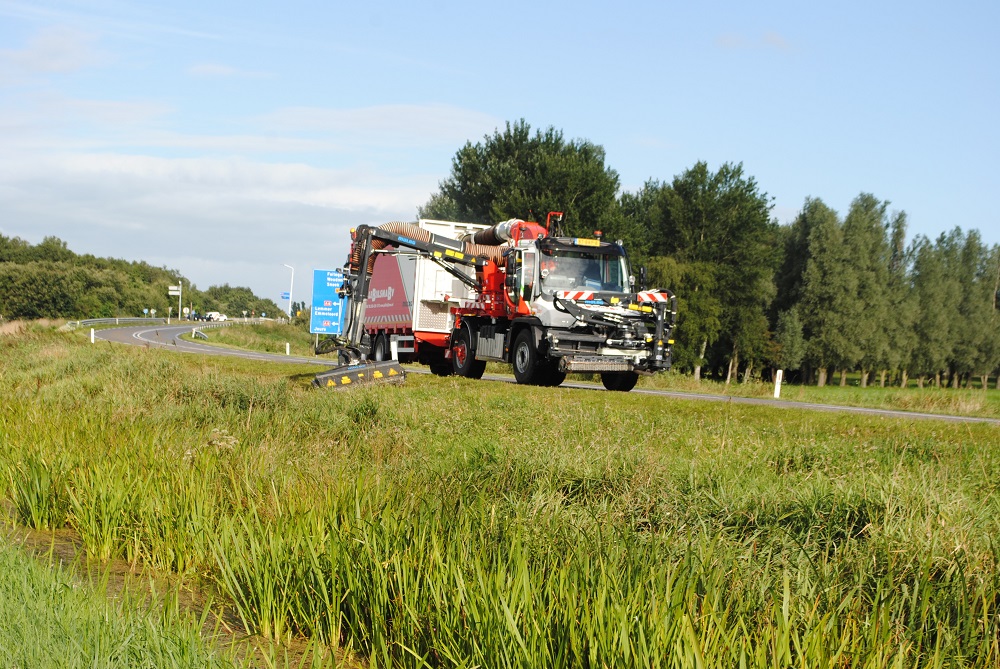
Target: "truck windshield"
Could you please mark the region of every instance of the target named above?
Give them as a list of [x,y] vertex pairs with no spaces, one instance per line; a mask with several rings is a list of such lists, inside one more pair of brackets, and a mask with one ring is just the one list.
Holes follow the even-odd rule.
[[550,294],[562,290],[581,289],[612,292],[627,292],[627,271],[624,257],[617,255],[580,252],[556,251],[545,249],[540,256],[541,291]]

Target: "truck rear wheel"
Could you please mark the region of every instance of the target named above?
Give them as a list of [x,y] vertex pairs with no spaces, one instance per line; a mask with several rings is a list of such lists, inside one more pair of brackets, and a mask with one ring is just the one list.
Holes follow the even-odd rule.
[[537,383],[538,373],[538,355],[534,343],[534,339],[530,329],[525,329],[519,333],[515,341],[511,358],[515,380],[520,384],[530,384]]
[[472,348],[472,333],[470,327],[463,327],[453,331],[451,339],[452,343],[451,357],[454,373],[459,376],[476,379],[481,379],[486,369],[486,360],[476,360]]
[[603,372],[601,375],[601,381],[605,388],[610,391],[616,391],[627,392],[633,389],[637,383],[639,375],[635,372]]

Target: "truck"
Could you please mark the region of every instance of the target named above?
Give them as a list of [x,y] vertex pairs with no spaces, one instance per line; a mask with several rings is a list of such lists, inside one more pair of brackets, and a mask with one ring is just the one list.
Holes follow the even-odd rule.
[[[369,357],[375,361],[384,361],[394,357],[401,362],[417,362],[427,365],[436,374],[449,375],[453,364],[446,358],[451,330],[452,308],[475,299],[475,292],[466,281],[457,278],[426,255],[404,247],[392,252],[377,253],[368,290],[363,323],[364,334],[370,341]],[[472,235],[489,226],[477,224],[421,219],[415,224],[421,229],[436,235],[455,240]],[[473,278],[472,270],[465,269],[465,277]]]
[[[597,373],[607,390],[630,391],[640,376],[670,369],[677,300],[672,291],[637,286],[622,242],[607,242],[598,234],[588,238],[563,236],[554,227],[563,221],[561,212],[551,212],[543,224],[514,218],[491,226],[437,221],[395,222],[377,226],[359,226],[354,231],[343,291],[348,300],[344,333],[335,346],[342,366],[316,376],[315,385],[329,387],[374,380],[402,380],[406,375],[397,362],[416,361],[427,363],[435,373],[481,379],[489,361],[511,364],[517,384],[559,386],[569,373]],[[383,307],[378,300],[398,298],[395,308]]]

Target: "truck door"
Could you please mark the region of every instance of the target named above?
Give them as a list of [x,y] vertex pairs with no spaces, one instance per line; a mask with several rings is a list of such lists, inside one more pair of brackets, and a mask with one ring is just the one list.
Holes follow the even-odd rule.
[[519,302],[519,298],[521,282],[521,273],[522,263],[520,251],[516,249],[512,249],[506,255],[505,287],[510,310],[515,312]]

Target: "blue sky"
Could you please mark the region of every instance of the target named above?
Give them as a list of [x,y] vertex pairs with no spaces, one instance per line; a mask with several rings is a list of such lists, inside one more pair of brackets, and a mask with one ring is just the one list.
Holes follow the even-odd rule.
[[1000,243],[1000,215],[997,211],[1000,98],[1000,4],[983,2],[804,3],[800,2],[515,2],[484,4],[443,0],[420,3],[260,2],[0,1],[0,233],[34,242],[55,234],[77,252],[141,260],[179,270],[202,288],[221,283],[250,286],[257,294],[278,299],[296,267],[294,297],[309,300],[311,269],[338,267],[345,259],[349,226],[411,219],[450,170],[458,148],[518,119],[602,145],[625,190],[635,191],[649,179],[667,181],[701,159],[714,169],[724,162],[739,162],[773,200],[778,221],[792,221],[807,196],[818,197],[844,215],[853,197],[867,191],[907,212],[911,233],[933,237],[956,226],[979,230],[988,243]]

